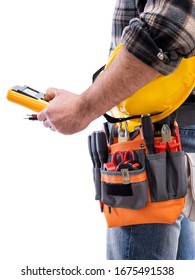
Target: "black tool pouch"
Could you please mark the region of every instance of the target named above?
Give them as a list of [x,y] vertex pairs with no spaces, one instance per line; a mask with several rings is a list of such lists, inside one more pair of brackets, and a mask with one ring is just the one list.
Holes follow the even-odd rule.
[[184,172],[185,168],[185,154],[182,150],[181,152],[169,152],[156,154],[146,155],[146,163],[147,175],[150,188],[151,201],[154,202],[164,201],[177,198],[184,197],[186,194],[187,188],[186,190],[187,182],[186,173]]

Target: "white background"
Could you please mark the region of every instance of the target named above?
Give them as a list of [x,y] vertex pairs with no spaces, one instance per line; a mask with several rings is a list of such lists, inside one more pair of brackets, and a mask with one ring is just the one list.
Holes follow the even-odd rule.
[[73,0],[0,0],[0,118],[1,122],[0,151],[0,233],[1,279],[20,279],[20,269],[27,265],[31,267],[44,266],[65,266],[66,262],[75,264],[92,262],[97,263],[105,259],[106,225],[103,214],[100,213],[98,202],[93,199],[95,195],[92,177],[92,164],[88,153],[87,136],[94,130],[101,129],[104,118],[94,121],[84,132],[71,136],[66,136],[49,130],[43,127],[41,123],[22,119],[28,114],[32,112],[23,107],[7,101],[6,96],[7,90],[14,85],[27,85],[43,92],[50,86],[66,89],[80,94],[85,89],[91,84],[91,75],[107,61],[111,35],[111,22],[115,0]]
[[[87,138],[91,132],[102,128],[103,117],[95,121],[83,132],[70,136],[59,134],[43,127],[41,123],[28,121],[23,118],[32,111],[6,100],[7,89],[15,85],[27,85],[43,92],[50,86],[67,89],[79,94],[91,84],[92,74],[107,61],[111,35],[111,23],[115,0],[0,0],[0,137],[0,279],[6,280],[35,279],[60,279],[64,277],[29,277],[21,276],[21,269],[27,266],[34,268],[40,267],[55,268],[83,265],[87,268],[90,263],[99,268],[103,264],[111,267],[110,263],[105,264],[106,232],[106,223],[103,216],[100,212],[98,202],[94,200],[95,195],[92,176],[92,164],[88,153]],[[186,278],[186,271],[177,261],[177,267]],[[114,262],[113,266],[125,264],[120,262]],[[153,266],[154,262],[148,262],[147,266]],[[125,266],[134,265],[134,262],[129,263]],[[186,269],[191,276],[192,270]],[[169,261],[166,265],[173,265]],[[100,279],[92,277],[87,279]]]

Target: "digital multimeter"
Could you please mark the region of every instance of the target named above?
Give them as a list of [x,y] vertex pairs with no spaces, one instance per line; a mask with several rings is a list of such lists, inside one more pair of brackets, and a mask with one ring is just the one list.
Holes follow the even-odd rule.
[[48,102],[44,100],[44,94],[32,88],[25,85],[26,86],[14,86],[13,88],[9,89],[7,95],[7,99],[10,101],[18,104],[28,108],[36,112],[38,112],[44,109],[48,104]]

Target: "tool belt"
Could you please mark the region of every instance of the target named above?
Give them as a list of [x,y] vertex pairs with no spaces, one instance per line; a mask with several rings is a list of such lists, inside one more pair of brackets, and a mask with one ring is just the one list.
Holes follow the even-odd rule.
[[178,127],[176,123],[171,127],[166,124],[160,124],[160,131],[159,129],[159,123],[154,131],[149,114],[142,117],[142,126],[129,135],[125,122],[113,124],[107,123],[104,124],[104,130],[93,132],[88,138],[89,150],[93,164],[93,173],[95,188],[95,199],[99,201],[101,209],[105,216],[108,227],[114,227],[139,224],[154,223],[162,223],[171,224],[178,218],[184,207],[187,190],[187,175],[185,165],[185,154],[181,147]]

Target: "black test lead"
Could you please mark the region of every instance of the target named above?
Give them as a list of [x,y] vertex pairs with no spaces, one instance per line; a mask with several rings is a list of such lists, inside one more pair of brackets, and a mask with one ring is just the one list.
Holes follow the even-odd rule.
[[26,118],[23,119],[34,120],[32,121],[37,120],[39,120],[37,118],[37,114],[29,114],[31,115],[28,114]]

